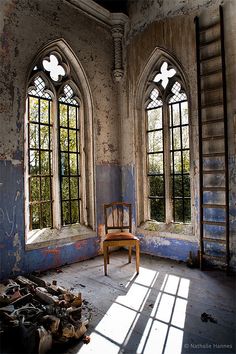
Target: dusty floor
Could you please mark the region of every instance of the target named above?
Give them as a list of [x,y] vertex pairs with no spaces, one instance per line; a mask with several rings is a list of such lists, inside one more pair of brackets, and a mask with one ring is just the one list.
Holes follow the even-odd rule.
[[[73,290],[82,292],[83,298],[87,301],[91,316],[87,334],[91,335],[91,341],[87,345],[81,342],[62,348],[55,348],[54,353],[63,352],[73,354],[97,354],[136,353],[145,354],[216,353],[221,354],[236,353],[235,338],[235,303],[236,299],[235,276],[228,276],[222,271],[214,270],[201,272],[197,269],[190,269],[183,263],[142,255],[140,274],[135,277],[135,270],[134,257],[131,264],[127,264],[128,256],[124,250],[112,253],[108,270],[108,277],[103,276],[103,258],[101,257],[60,268],[63,272],[59,273],[53,271],[47,272],[43,279],[51,280],[56,279],[59,284]],[[200,318],[205,312],[206,323]]]

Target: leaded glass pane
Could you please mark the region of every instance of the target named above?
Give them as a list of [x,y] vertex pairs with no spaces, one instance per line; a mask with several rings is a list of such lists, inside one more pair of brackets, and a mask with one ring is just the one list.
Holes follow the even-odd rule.
[[60,118],[60,126],[63,127],[67,127],[68,125],[68,113],[67,115],[68,106],[63,104],[59,104]]
[[76,175],[78,174],[77,167],[77,154],[73,153],[70,153],[70,174],[72,175]]
[[70,180],[70,185],[71,199],[78,199],[78,181],[77,177],[71,177]]
[[29,96],[30,95],[35,96],[42,98],[46,98],[50,100],[51,98],[50,94],[49,93],[45,91],[46,85],[43,79],[39,76],[37,76],[34,80],[34,86],[30,87],[28,91]]
[[151,219],[157,220],[159,222],[164,222],[165,220],[165,199],[151,199],[150,202],[150,213]]
[[163,151],[163,141],[162,134],[163,134],[162,130],[158,131],[150,132],[148,134],[148,152],[158,152]]
[[51,227],[51,204],[49,203],[45,203],[43,204],[42,205],[42,227],[44,228]]
[[40,173],[39,168],[39,151],[31,150],[30,153],[29,160],[30,158],[29,165],[29,170],[30,174],[34,174],[32,175],[38,174]]
[[73,106],[69,106],[69,127],[72,128],[76,128],[77,122],[77,108]]
[[163,168],[163,154],[149,154],[148,157],[148,173],[151,174],[155,173],[156,174],[158,173],[163,174],[164,169]]
[[71,223],[79,223],[79,208],[78,201],[72,201],[71,204]]
[[69,198],[69,178],[67,177],[63,177],[62,180],[62,200],[68,200]]
[[188,100],[187,99],[187,97],[185,93],[183,92],[181,92],[181,87],[180,83],[176,82],[175,82],[171,90],[173,94],[174,95],[170,98],[169,103],[177,102],[182,101]]
[[36,204],[31,204],[30,207],[31,223],[32,223],[31,228],[34,229],[39,229],[40,227],[40,205]]
[[40,128],[40,148],[43,149],[47,149],[47,150],[49,149],[50,137],[50,130],[49,126],[41,125]]
[[40,181],[39,177],[34,177],[30,178],[30,200],[33,201],[39,201],[40,199]]
[[181,116],[182,124],[189,124],[188,111],[188,103],[186,100],[185,102],[181,102]]
[[161,129],[163,127],[162,116],[162,109],[160,106],[159,108],[147,111],[148,119],[148,128],[149,132],[151,130]]
[[69,154],[64,152],[62,152],[61,155],[61,172],[62,176],[66,175],[65,176],[69,175]]
[[29,97],[29,115],[28,120],[32,122],[32,121],[37,122],[39,121],[39,102],[38,98],[33,97]]
[[50,153],[47,151],[41,151],[41,174],[44,175],[49,175],[50,173]]
[[158,97],[159,95],[159,91],[157,89],[153,89],[150,94],[149,100],[150,102],[147,107],[147,109],[155,108],[163,106],[162,105],[162,100]]
[[29,134],[29,138],[30,148],[34,149],[38,149],[39,147],[39,126],[38,124],[30,123],[29,127],[30,131]]
[[183,126],[182,129],[182,148],[184,149],[188,149],[189,147],[189,127],[187,126]]
[[60,131],[60,145],[61,151],[68,151],[68,145],[69,147],[68,140],[68,130],[66,129],[61,128]]
[[150,186],[150,190],[149,192],[150,196],[163,196],[163,198],[165,193],[164,186],[164,177],[163,175],[161,176],[150,176],[149,179]]
[[68,202],[63,201],[62,204],[62,221],[63,225],[69,224],[71,223],[70,218],[70,203]]
[[42,200],[45,201],[50,201],[51,199],[50,182],[50,177],[42,177],[41,180],[41,186]]
[[47,100],[41,99],[40,102],[40,122],[42,123],[49,124],[50,122],[49,123],[50,116],[49,112],[50,102]]
[[79,106],[78,102],[77,101],[74,97],[74,93],[73,90],[69,84],[67,84],[64,86],[63,95],[60,96],[59,101],[60,102],[66,103],[72,105]]

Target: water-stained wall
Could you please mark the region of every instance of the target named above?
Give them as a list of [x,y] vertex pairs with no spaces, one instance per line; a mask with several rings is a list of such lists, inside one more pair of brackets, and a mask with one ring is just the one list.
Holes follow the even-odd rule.
[[[122,120],[123,126],[122,135],[125,136],[126,145],[121,154],[123,175],[122,185],[124,194],[129,193],[131,201],[134,194],[139,201],[139,196],[143,191],[142,177],[142,164],[139,160],[143,138],[140,129],[141,125],[138,120],[143,119],[142,108],[137,102],[137,97],[140,93],[138,88],[144,72],[149,75],[147,68],[154,52],[162,51],[168,53],[182,66],[188,85],[191,132],[190,130],[191,152],[192,215],[192,221],[193,231],[187,235],[172,228],[171,232],[160,230],[158,226],[138,227],[138,231],[141,238],[141,250],[148,253],[184,260],[189,252],[197,252],[199,240],[199,188],[198,131],[196,58],[195,35],[195,25],[194,20],[195,16],[205,16],[209,20],[218,10],[219,5],[223,4],[225,26],[226,63],[228,110],[229,145],[230,211],[230,238],[231,266],[235,268],[235,238],[235,139],[235,82],[234,78],[236,69],[234,41],[236,30],[236,24],[233,18],[236,13],[236,2],[231,0],[221,1],[216,0],[208,1],[149,1],[143,0],[135,1],[129,0],[130,30],[126,37],[127,53],[127,116]],[[139,203],[136,215],[138,223],[145,221],[138,215],[143,213],[142,207]],[[218,252],[218,245],[212,245],[213,254]],[[220,219],[220,212],[217,211],[216,220]],[[132,186],[132,190],[127,191],[126,185]],[[215,228],[216,235],[220,231]],[[180,234],[179,238],[176,234]]]
[[119,138],[117,132],[119,128],[116,92],[116,88],[112,79],[112,38],[109,26],[90,18],[68,3],[60,0],[49,1],[45,0],[3,0],[0,4],[0,118],[1,125],[0,132],[0,244],[1,278],[13,273],[31,271],[35,269],[45,269],[91,257],[97,255],[100,249],[99,237],[94,237],[94,232],[85,240],[46,247],[34,250],[25,251],[24,212],[24,116],[27,81],[30,66],[39,50],[50,42],[62,38],[72,50],[83,68],[91,89],[92,97],[93,123],[93,135],[86,138],[94,140],[94,166],[96,203],[95,207],[97,220],[102,223],[102,204],[120,198]]

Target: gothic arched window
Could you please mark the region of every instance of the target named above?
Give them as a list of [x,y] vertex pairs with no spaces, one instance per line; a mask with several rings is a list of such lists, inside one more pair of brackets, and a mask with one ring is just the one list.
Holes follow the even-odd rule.
[[166,61],[162,61],[160,66],[152,75],[147,87],[145,100],[146,122],[147,169],[148,185],[149,212],[150,218],[160,222],[180,222],[187,223],[191,222],[190,172],[189,128],[188,105],[187,96],[177,70]]
[[58,52],[53,51],[38,60],[31,73],[27,93],[26,130],[26,211],[27,218],[26,223],[28,231],[47,228],[55,228],[60,229],[62,226],[81,223],[87,225],[86,189],[85,172],[87,162],[83,155],[84,151],[83,122],[81,117],[84,113],[82,95],[71,74],[71,68]]

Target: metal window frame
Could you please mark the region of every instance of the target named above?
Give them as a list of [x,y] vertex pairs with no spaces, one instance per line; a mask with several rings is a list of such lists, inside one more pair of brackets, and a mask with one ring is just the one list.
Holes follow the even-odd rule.
[[[79,105],[77,105],[65,102],[58,101],[58,117],[59,123],[58,127],[59,129],[59,142],[58,146],[59,150],[58,152],[59,160],[60,189],[60,196],[61,218],[61,224],[64,225],[74,224],[76,222],[72,222],[72,202],[77,201],[78,205],[78,222],[79,223],[81,218],[80,211],[80,205],[81,201],[80,194],[80,183],[79,181],[81,176],[80,171],[80,151],[78,137],[80,135],[79,120]],[[68,148],[69,149],[65,151],[61,149],[61,129],[67,129]],[[71,175],[69,158],[71,154],[76,154],[77,170],[77,175]],[[68,174],[62,176],[61,162],[62,160],[62,153],[67,154],[68,158]],[[63,178],[68,178],[69,184],[69,199],[63,199],[62,190]],[[67,126],[62,126],[60,122],[60,116],[61,112],[60,109],[60,105],[66,106],[67,112]],[[76,126],[77,127],[73,128],[69,126],[70,113],[69,115],[70,107],[74,107],[76,111]],[[70,137],[70,131],[76,131],[76,151],[69,151]],[[71,178],[77,178],[77,188],[78,194],[77,198],[71,198]],[[65,222],[63,214],[63,207],[64,203],[69,203],[69,222],[67,223]]]
[[[172,148],[170,150],[170,154],[171,156],[173,169],[170,172],[170,180],[172,180],[172,191],[173,213],[173,222],[180,222],[187,223],[185,212],[185,200],[191,200],[191,197],[185,196],[184,189],[184,176],[190,176],[190,171],[189,173],[183,172],[183,152],[188,150],[190,155],[190,146],[187,148],[183,148],[183,140],[182,127],[189,127],[189,123],[182,124],[182,103],[189,102],[186,100],[182,100],[180,101],[172,102],[168,102],[169,111],[170,117],[169,122],[171,122],[171,126],[169,123],[169,132],[171,131],[172,144]],[[180,152],[181,156],[181,173],[175,173],[174,162],[174,152]],[[175,176],[181,176],[181,184],[182,186],[181,191],[182,197],[175,197]],[[179,127],[180,131],[180,148],[174,150],[174,129]],[[177,200],[182,200],[182,220],[176,220],[176,210],[175,201]],[[179,118],[180,124],[176,125],[173,124],[173,105],[175,105],[178,104],[179,110]]]
[[[52,127],[51,118],[52,100],[47,98],[28,94],[27,98],[28,102],[28,138],[28,175],[29,201],[29,229],[33,230],[32,210],[32,206],[39,205],[39,228],[41,229],[45,227],[43,224],[43,213],[42,208],[43,204],[50,203],[50,227],[53,227],[53,210],[52,203],[53,205],[52,188],[52,179],[53,177],[51,165],[52,163],[51,133]],[[30,151],[37,151],[39,154],[39,174],[31,174],[30,157]],[[38,148],[30,148],[30,132],[31,124],[38,125]],[[42,174],[41,167],[41,151],[48,152],[49,156],[49,174]],[[42,178],[49,178],[50,184],[50,200],[42,200]],[[30,98],[34,98],[37,99],[38,111],[38,121],[30,120]],[[48,149],[41,148],[41,126],[45,126],[48,127],[49,136],[49,140]],[[31,195],[32,197],[31,180],[33,178],[37,178],[39,181],[39,201],[32,201]],[[44,123],[40,122],[41,108],[41,103],[43,100],[48,102],[48,123]]]
[[[185,202],[191,200],[191,187],[190,190],[190,196],[186,196],[184,192],[184,176],[190,176],[190,170],[188,173],[183,171],[183,151],[189,151],[189,159],[190,157],[190,141],[188,148],[183,148],[183,135],[182,128],[187,127],[189,128],[189,113],[188,116],[188,123],[182,124],[182,103],[188,102],[188,99],[171,102],[169,102],[169,95],[167,91],[170,86],[168,86],[163,94],[163,99],[160,97],[164,105],[157,107],[151,107],[149,108],[145,107],[146,115],[146,121],[148,121],[148,111],[162,108],[162,128],[148,130],[150,129],[146,128],[146,140],[147,144],[146,151],[147,177],[156,176],[162,176],[163,180],[165,193],[164,197],[147,195],[149,200],[155,200],[164,199],[164,217],[166,223],[167,213],[166,209],[168,201],[168,193],[171,199],[171,219],[175,222],[189,223],[190,221],[186,219],[185,210]],[[157,131],[162,131],[163,145],[163,150],[156,152],[157,151],[149,152],[148,149],[148,134]],[[161,153],[163,157],[163,174],[157,173],[150,173],[148,166],[149,160],[148,156],[152,154],[156,155]],[[176,197],[175,195],[174,180],[176,175],[181,176],[182,192],[181,191],[182,197]],[[174,152],[180,152],[181,156],[181,173],[174,173]],[[182,220],[176,221],[175,201],[179,199],[182,201]],[[180,124],[177,125],[173,125],[173,104],[178,104],[179,108]],[[174,128],[180,128],[180,149],[174,149]],[[173,172],[170,166],[165,166],[164,160],[167,155],[169,156],[167,160],[173,164]],[[166,189],[170,184],[172,180],[172,194],[169,187],[167,194]],[[172,142],[172,149],[170,142],[170,129],[172,132],[171,136]],[[167,148],[166,144],[167,140],[169,145]],[[171,107],[171,114],[169,110]],[[171,125],[169,124],[171,119]],[[150,189],[150,181],[149,184]],[[169,220],[170,215],[168,217]]]

